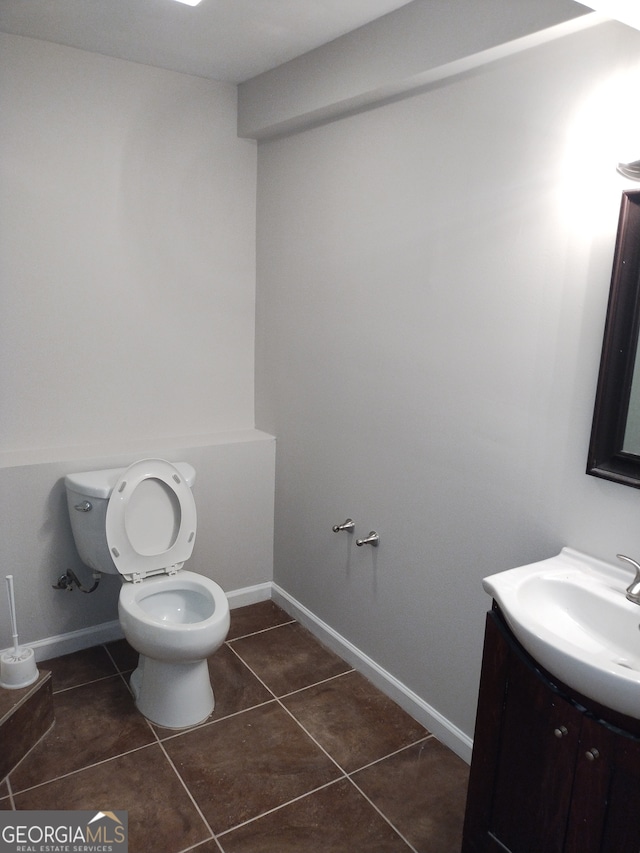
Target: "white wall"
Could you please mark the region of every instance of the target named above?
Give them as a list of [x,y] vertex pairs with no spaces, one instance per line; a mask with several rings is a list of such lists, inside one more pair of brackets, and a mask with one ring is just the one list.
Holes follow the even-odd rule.
[[0,452],[79,445],[113,445],[132,439],[193,435],[253,427],[256,143],[236,138],[236,87],[24,38],[0,34],[0,76],[2,91],[0,266],[2,289],[0,312]]
[[577,29],[590,26],[591,10],[571,0],[460,0],[415,0],[334,40],[240,84],[238,125],[239,135],[261,140],[276,137],[355,112],[373,104],[437,84],[448,77],[466,73],[477,66]]
[[[256,351],[258,426],[278,435],[276,581],[292,596],[382,665],[466,734],[472,734],[486,598],[479,587],[483,575],[555,553],[566,544],[609,559],[618,551],[640,554],[640,492],[585,476],[584,472],[621,184],[613,169],[619,118],[631,110],[614,110],[619,74],[638,92],[640,34],[610,23],[502,60],[424,94],[260,146],[258,197],[259,282]],[[236,137],[234,87],[0,34],[0,242],[0,556],[4,573],[15,573],[22,638],[29,642],[114,619],[118,579],[106,580],[92,597],[51,591],[50,583],[69,566],[82,573],[68,527],[61,479],[67,471],[123,464],[150,453],[195,463],[199,528],[193,568],[218,579],[227,591],[271,579],[274,441],[253,428],[255,146]],[[330,530],[350,514],[360,536],[375,527],[381,535],[380,549],[355,548],[354,538]],[[7,607],[0,594],[0,647],[10,644]]]
[[[0,34],[0,505],[0,574],[14,573],[21,641],[34,642],[117,619],[118,578],[106,578],[92,595],[54,591],[50,585],[70,567],[89,585],[91,573],[80,564],[72,539],[62,480],[67,472],[127,465],[149,454],[190,461],[197,469],[198,536],[190,567],[219,581],[227,592],[272,579],[274,439],[254,430],[254,344],[256,143],[236,138],[236,87],[24,38]],[[3,578],[0,593],[0,649],[12,644]]]
[[[484,617],[490,603],[481,588],[482,576],[555,554],[565,544],[614,561],[616,553],[640,554],[640,492],[584,475],[622,181],[615,173],[618,121],[631,110],[616,111],[617,74],[636,92],[640,65],[640,33],[610,22],[500,61],[433,91],[259,146],[258,170],[257,425],[278,435],[274,580],[291,595],[390,672],[469,736],[473,731]],[[382,540],[378,549],[355,548],[354,538],[330,530],[349,515],[356,520],[356,537],[377,529]]]
[[[252,429],[210,438],[206,444],[147,444],[118,454],[60,460],[0,468],[0,537],[2,544],[2,575],[14,574],[20,640],[25,644],[42,643],[38,658],[47,658],[73,649],[64,645],[74,638],[56,639],[74,632],[85,632],[76,643],[80,648],[100,642],[93,628],[117,620],[117,600],[121,584],[118,576],[104,575],[97,590],[89,595],[52,589],[58,577],[71,568],[87,588],[93,583],[91,571],[81,563],[73,542],[63,479],[66,473],[114,467],[125,467],[137,458],[153,455],[173,461],[187,460],[196,468],[196,480],[193,491],[198,515],[196,545],[186,568],[214,579],[228,594],[270,582],[273,575],[273,522],[275,439]],[[0,649],[12,645],[4,578],[0,590]]]

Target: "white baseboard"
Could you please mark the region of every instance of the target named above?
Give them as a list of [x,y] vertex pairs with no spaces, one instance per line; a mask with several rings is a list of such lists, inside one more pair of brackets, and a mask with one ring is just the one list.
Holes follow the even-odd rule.
[[34,650],[36,661],[39,662],[123,638],[123,635],[119,620],[112,621],[43,639],[32,642],[26,645]]
[[[123,638],[123,633],[118,619],[112,621],[35,641],[24,645],[32,648],[37,662],[43,661]],[[271,599],[272,582],[267,582],[227,593],[231,609]],[[0,651],[11,651],[9,649]]]
[[[470,764],[473,740],[410,689],[275,583],[268,582],[232,591],[226,594],[232,609],[271,599],[302,624],[322,642],[365,676],[382,691],[437,737],[443,743]],[[104,623],[29,643],[38,662],[120,639],[123,634],[118,620]]]
[[369,679],[378,688],[430,731],[441,742],[448,747],[470,765],[473,743],[472,739],[399,680],[301,604],[284,590],[274,583],[272,597],[274,601],[318,638],[325,645],[341,657]]
[[259,584],[232,591],[227,593],[230,609],[234,609],[267,600],[272,599],[272,581]]

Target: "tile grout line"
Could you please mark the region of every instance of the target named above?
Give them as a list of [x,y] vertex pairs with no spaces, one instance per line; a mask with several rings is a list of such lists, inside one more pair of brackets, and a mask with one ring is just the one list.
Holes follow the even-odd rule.
[[342,778],[348,778],[348,774],[317,740],[281,701],[277,699],[278,704],[286,713],[313,742],[337,768],[342,775]]
[[287,698],[296,694],[353,673],[355,671],[352,667],[345,671],[297,689],[288,692],[278,696],[243,658],[240,653],[229,644],[227,644],[237,658],[273,697],[275,700],[280,701],[280,699]]
[[[307,730],[302,724],[282,702],[280,697],[277,696],[273,691],[253,669],[250,665],[246,663],[236,651],[232,650],[238,658],[273,697],[275,701],[279,706],[329,759],[337,768],[344,778],[347,774],[338,763]],[[325,683],[334,679],[330,678],[317,683]],[[293,691],[285,696],[289,696],[299,691]],[[333,677],[339,677],[345,673]],[[308,685],[310,687],[316,685]]]
[[17,810],[15,807],[15,803],[13,800],[13,793],[10,781],[10,777],[31,754],[50,733],[54,728],[56,724],[55,717],[54,720],[46,731],[29,749],[16,764],[12,767],[10,771],[2,781],[6,782],[9,792],[10,802],[12,802],[13,810]]
[[11,806],[11,810],[15,811],[17,810],[15,804],[13,792],[9,777],[10,774],[8,774],[3,781],[5,781],[7,787],[8,795],[9,802]]
[[[215,719],[208,719],[197,724],[186,728],[173,731],[174,732],[163,737],[156,729],[156,725],[149,720],[136,709],[146,722],[155,738],[157,743],[159,743],[179,737],[187,732],[197,730],[231,718],[243,713],[253,708],[257,708],[270,703],[274,699],[270,699],[265,702],[259,703],[249,708],[240,710]],[[134,697],[133,691],[125,676],[134,670],[127,670],[118,672],[129,692]],[[161,725],[157,728],[163,728]]]
[[[414,853],[419,853],[384,813],[363,791],[352,776],[408,749],[421,743],[426,743],[436,736],[425,730],[425,735],[417,740],[350,772],[343,769],[340,765],[284,704],[283,700],[317,686],[331,682],[355,671],[352,667],[335,675],[278,696],[244,659],[234,647],[236,641],[263,634],[285,626],[298,624],[295,619],[285,622],[239,636],[224,642],[232,653],[263,687],[271,698],[214,720],[206,721],[188,730],[203,728],[265,706],[275,702],[297,726],[334,765],[339,774],[335,779],[299,795],[216,835],[203,814],[188,786],[165,748],[163,741],[171,740],[184,734],[184,729],[163,738],[149,721],[144,718],[153,740],[148,743],[92,763],[23,789],[15,794],[8,775],[6,781],[8,795],[7,799],[12,809],[16,810],[15,799],[17,795],[36,789],[57,780],[73,776],[87,769],[108,764],[116,759],[139,751],[153,745],[158,745],[211,836],[181,851],[181,853],[188,853],[211,841],[215,843],[217,849],[224,853],[224,848],[221,839],[236,830],[332,786],[345,779],[353,787],[407,846]],[[120,676],[128,691],[132,692],[126,677],[131,669],[121,670],[106,645],[101,644],[114,667],[114,674]],[[105,675],[55,692],[62,693],[79,686],[101,682],[114,676]]]
[[[335,765],[342,774],[342,779],[338,779],[328,784],[333,784],[345,778],[374,809],[392,829],[408,846],[413,853],[418,853],[394,824],[373,802],[361,789],[351,777],[351,774],[342,768],[339,764],[304,726],[278,699],[278,703],[298,725],[302,730],[324,753]],[[363,769],[386,759],[403,750],[396,750],[396,751],[380,758],[373,762],[352,772],[355,773]],[[419,740],[403,748],[403,749],[421,742]],[[305,797],[314,792],[308,792]]]
[[[240,656],[235,650],[232,650],[238,658],[271,694],[278,705],[287,715],[300,729],[332,763],[340,773],[339,777],[315,790],[319,790],[349,777],[338,763],[306,729],[286,707],[262,679]],[[293,802],[307,796],[315,791],[312,790],[294,799],[281,804],[270,811],[276,811]],[[245,825],[265,815],[258,815],[240,825]]]
[[[265,701],[215,719],[212,719],[193,726],[178,730],[176,730],[171,734],[161,737],[159,733],[154,730],[154,733],[160,743],[175,739],[185,734],[213,726],[219,723],[233,718],[273,703],[277,700],[275,698],[270,698]],[[153,724],[150,724],[153,729]]]
[[[82,767],[77,770],[40,784],[46,784],[82,771],[88,768],[97,766],[131,753],[143,748],[157,744],[166,760],[182,786],[204,824],[210,835],[210,839],[203,839],[188,849],[190,850],[209,840],[213,840],[221,851],[222,850],[213,831],[188,787],[167,752],[158,733],[150,721],[141,715],[155,741],[135,749],[124,752],[103,761]],[[104,644],[103,647],[115,669],[115,674],[121,679],[129,693],[133,696],[133,692],[126,676],[131,670],[122,671]],[[76,686],[83,686],[87,684],[96,683],[114,677],[110,675],[88,681]],[[37,785],[23,790],[28,791],[41,785]],[[74,687],[70,687],[57,692],[61,693]],[[9,787],[9,779],[7,778],[7,784]],[[12,801],[13,806],[15,811],[15,805]],[[11,800],[11,789],[9,788]]]
[[[357,671],[351,669],[290,692],[278,697],[251,667],[242,658],[238,652],[231,650],[273,697],[273,700],[260,704],[264,705],[274,700],[288,713],[309,737],[317,743],[315,739],[281,701],[282,700],[303,692],[317,686],[331,682]],[[425,728],[425,735],[377,759],[359,767],[350,773],[356,773],[422,742],[436,737]],[[317,745],[331,758],[319,743]],[[250,708],[236,713],[243,713]],[[251,708],[261,707],[259,704]],[[342,771],[346,775],[350,774],[346,771]]]
[[[32,751],[53,729],[57,722],[54,717],[54,722],[40,740],[23,757],[5,778],[9,793],[9,800],[12,806],[12,810],[17,810],[15,803],[15,796],[38,788],[75,774],[89,768],[98,766],[119,757],[146,747],[152,745],[153,741],[99,761],[94,762],[68,772],[18,790],[14,793],[10,778],[12,774],[29,755]],[[123,681],[126,688],[130,692],[130,688],[125,678],[109,652],[103,644],[99,646],[105,650],[115,670],[112,674],[89,680],[57,690],[52,690],[52,698],[74,689],[101,682],[117,677]],[[155,732],[149,725],[151,732],[157,742],[159,742]]]
[[356,790],[384,820],[390,827],[405,843],[413,853],[419,853],[416,849],[406,838],[394,824],[381,810],[364,792],[350,776],[347,777],[350,783]]
[[122,674],[123,671],[117,663],[115,659],[109,650],[107,644],[102,644],[102,647],[107,654],[112,664],[116,670],[118,674]]
[[[224,831],[217,834],[213,831],[185,782],[166,751],[155,730],[156,737],[163,752],[208,829],[212,834],[212,838],[223,853],[224,849],[219,839],[239,828],[277,811],[314,793],[348,778],[347,774],[339,765],[281,702],[278,696],[274,692],[232,646],[234,641],[246,637],[262,634],[282,626],[278,625],[236,638],[231,641],[225,641],[225,644],[236,657],[270,694],[272,698],[266,701],[202,725],[195,728],[203,728],[275,702],[315,744],[335,766],[341,775],[333,780],[296,797]],[[322,680],[319,684],[329,681],[348,673],[340,673],[336,676]],[[177,733],[164,740],[174,739],[183,733]],[[304,690],[316,685],[309,685],[299,690]],[[283,624],[295,624],[295,619],[291,621]],[[300,691],[292,691],[286,697]]]
[[[282,702],[280,698],[286,698],[315,686],[311,685],[278,697],[268,686],[241,657],[239,653],[232,649],[240,660],[274,697],[277,703],[337,768],[342,776],[318,788],[307,792],[262,814],[256,816],[220,834],[221,838],[227,833],[258,820],[267,815],[275,812],[316,792],[346,779],[380,816],[413,853],[418,853],[415,847],[411,844],[394,824],[361,789],[351,775],[381,762],[409,748],[434,737],[432,733],[427,731],[426,736],[418,739],[349,773],[342,768],[338,763]],[[317,684],[327,683],[354,671],[352,669],[345,672],[323,680]]]
[[[121,670],[107,646],[103,643],[91,648],[101,648],[106,653],[115,672],[109,674],[87,679],[87,680],[58,689],[52,689],[52,695],[65,693],[70,690],[104,681],[117,675],[122,676],[125,670]],[[46,660],[39,662],[46,665]],[[52,680],[56,679],[52,672]],[[66,655],[61,656],[65,657]]]
[[396,750],[357,768],[358,769],[352,771],[347,775],[352,775],[358,773],[392,757],[397,755],[406,750],[435,738],[435,737],[430,731],[424,736],[404,746],[400,747]]
[[[212,838],[223,853],[224,849],[219,839],[231,832],[279,810],[314,793],[332,785],[346,777],[345,773],[329,754],[321,746],[304,728],[294,716],[284,707],[279,698],[274,692],[242,657],[238,651],[232,647],[235,641],[269,632],[284,625],[295,624],[296,620],[292,620],[284,623],[227,640],[225,644],[234,655],[258,681],[272,697],[266,701],[202,725],[200,729],[222,720],[226,720],[275,702],[284,710],[287,714],[331,761],[342,775],[338,778],[298,796],[218,834],[214,833],[186,784],[160,741],[160,746],[208,829],[212,832]],[[166,741],[180,735],[177,734],[165,739]],[[324,683],[333,679],[329,678],[317,683]],[[345,673],[341,673],[332,678],[339,677]],[[288,696],[300,691],[293,691]]]
[[99,677],[99,678],[92,679],[76,684],[71,685],[54,690],[52,692],[54,696],[65,693],[71,690],[91,685],[92,684],[96,684],[121,675],[122,673],[116,669],[112,674]]
[[242,639],[267,633],[271,631],[287,625],[296,624],[295,618],[277,625],[274,625],[231,638],[227,638],[224,643],[228,645]]
[[356,671],[352,668],[344,671],[333,676],[328,677],[312,684],[297,689],[284,694],[276,698],[285,699],[311,689],[338,679],[351,674]]
[[[173,761],[164,747],[163,743],[159,741],[159,745],[165,758],[183,787],[189,798],[204,824],[204,825],[211,835],[211,839],[204,839],[197,844],[201,844],[209,840],[213,839],[218,847],[222,849],[218,843],[216,835],[199,806],[195,798]],[[191,850],[196,845],[192,845]]]
[[272,695],[273,699],[236,713],[242,713],[267,704],[275,700],[280,706],[297,724],[302,730],[338,767],[345,776],[359,772],[391,757],[424,741],[425,742],[435,737],[432,733],[425,729],[425,735],[419,738],[352,771],[345,771],[310,733],[288,708],[283,704],[282,700],[303,692],[317,686],[339,679],[356,671],[352,669],[346,671],[282,695],[281,697],[276,695],[252,668],[241,657],[238,652],[232,651],[254,676]]
[[104,765],[121,757],[127,755],[134,753],[152,746],[159,745],[158,741],[154,740],[134,748],[98,761],[87,764],[63,774],[45,780],[21,789],[15,792],[16,796],[36,789],[59,780],[70,777],[89,769]]
[[[347,778],[346,773],[338,764],[283,705],[278,697],[232,646],[233,641],[247,637],[261,634],[282,626],[278,625],[238,637],[231,641],[225,641],[225,644],[235,656],[261,684],[273,698],[266,701],[218,719],[193,728],[203,728],[275,702],[284,710],[287,714],[330,760],[342,775],[326,784],[308,791],[303,794],[218,834],[215,833],[204,816],[195,798],[164,747],[163,742],[155,729],[151,726],[154,736],[164,755],[207,828],[211,834],[211,838],[220,850],[224,853],[224,849],[219,839],[230,832],[283,808],[316,792]],[[341,673],[331,678],[325,679],[317,684],[330,681],[347,673]],[[163,739],[172,740],[185,732],[180,732]],[[282,625],[295,624],[295,620],[292,620]],[[300,691],[292,691],[289,695]],[[193,846],[187,850],[194,850]],[[205,842],[199,842],[196,846]]]
[[342,781],[348,781],[356,790],[382,818],[389,827],[394,831],[413,853],[420,853],[415,848],[395,825],[358,785],[352,777],[352,775],[381,762],[393,756],[422,742],[426,742],[434,737],[431,733],[422,738],[349,773],[342,768],[337,762],[276,697],[276,700],[280,706],[315,744],[332,762],[340,772],[341,776],[291,799],[225,830],[214,837],[218,840],[234,831],[257,821],[269,815],[279,811],[316,793],[332,786]]
[[273,691],[264,681],[253,669],[240,655],[230,644],[227,644],[230,650],[235,656],[249,671],[260,683],[268,692],[272,696],[274,700],[277,700],[277,697]]
[[[347,780],[355,789],[381,817],[407,846],[414,853],[418,852],[391,821],[364,793],[351,777],[306,728],[270,689],[245,661],[242,661],[252,673],[272,694],[279,705],[285,712],[337,768],[341,776],[334,780],[282,804],[269,811],[254,817],[220,834],[220,837],[238,828],[249,824],[311,795],[343,780]],[[432,737],[429,732],[426,738],[422,738],[417,741],[378,759],[360,768],[356,772],[379,762],[415,744]],[[325,683],[346,674],[342,673],[318,683]],[[300,691],[293,691],[285,696],[290,696]],[[304,690],[314,685],[310,685]],[[236,653],[241,660],[240,655]]]
[[218,834],[217,838],[221,840],[225,836],[235,831],[267,816],[275,813],[292,804],[300,801],[316,793],[332,786],[342,781],[346,778],[342,777],[330,781],[310,790],[259,814],[227,829]]

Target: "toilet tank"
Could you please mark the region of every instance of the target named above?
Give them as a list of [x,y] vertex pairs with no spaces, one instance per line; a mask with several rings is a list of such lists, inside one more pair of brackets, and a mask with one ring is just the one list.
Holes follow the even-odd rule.
[[[108,548],[105,529],[107,508],[113,488],[127,468],[114,468],[69,474],[65,478],[68,510],[75,544],[82,562],[90,568],[103,573],[119,574]],[[195,480],[195,470],[188,462],[171,463],[179,470],[187,484],[192,487]]]

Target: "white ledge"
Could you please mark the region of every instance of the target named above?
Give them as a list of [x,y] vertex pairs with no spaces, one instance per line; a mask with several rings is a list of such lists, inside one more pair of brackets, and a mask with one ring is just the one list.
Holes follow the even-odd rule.
[[0,469],[14,467],[81,460],[101,459],[111,457],[144,456],[172,454],[180,450],[221,445],[261,441],[274,441],[275,437],[256,429],[252,428],[198,435],[186,435],[158,438],[144,438],[96,444],[59,447],[31,448],[11,450],[0,452]]
[[488,63],[608,20],[573,0],[468,0],[414,0],[414,2],[306,54],[241,84],[238,89],[238,136],[261,140],[287,135],[426,90]]

